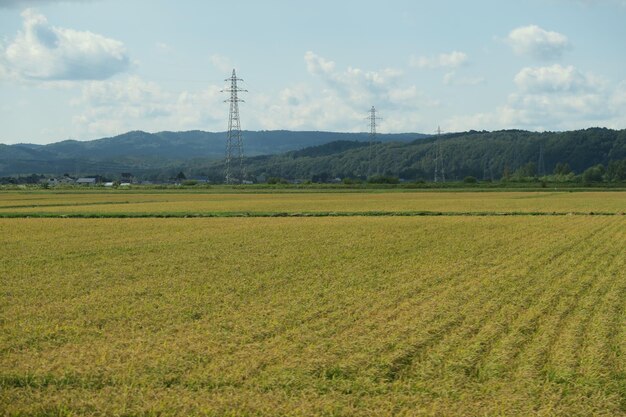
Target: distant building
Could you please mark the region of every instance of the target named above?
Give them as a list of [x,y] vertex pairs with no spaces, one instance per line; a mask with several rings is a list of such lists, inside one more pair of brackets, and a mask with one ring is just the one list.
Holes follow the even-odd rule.
[[76,180],[76,184],[81,185],[83,185],[92,186],[96,184],[96,178],[84,177],[83,178],[79,178]]
[[56,178],[52,178],[44,179],[39,182],[43,183],[47,183],[50,186],[57,186],[61,185],[74,184],[75,180],[69,177]]
[[121,173],[120,183],[133,183],[134,181],[134,177],[132,173],[131,173],[125,172],[127,173]]

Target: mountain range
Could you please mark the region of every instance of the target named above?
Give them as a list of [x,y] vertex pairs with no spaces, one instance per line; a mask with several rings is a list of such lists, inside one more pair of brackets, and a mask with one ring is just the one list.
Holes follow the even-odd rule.
[[[123,171],[131,171],[140,173],[178,166],[193,160],[204,162],[214,161],[224,158],[226,133],[198,131],[148,133],[141,131],[132,131],[118,136],[88,141],[67,140],[46,145],[24,144],[6,145],[0,144],[0,176],[29,174],[33,173],[48,174],[96,174],[113,175]],[[306,132],[281,131],[243,131],[245,156],[255,156],[267,154],[278,154],[337,141],[366,142],[370,139],[368,133]],[[397,141],[405,142],[428,136],[418,133],[403,133],[399,134],[378,134],[377,140],[385,142]]]
[[[277,177],[289,179],[342,178],[363,178],[378,174],[413,180],[432,180],[437,152],[441,155],[442,173],[449,180],[460,180],[467,176],[495,180],[517,174],[521,177],[550,174],[557,171],[561,174],[579,173],[596,166],[611,167],[613,162],[626,161],[626,130],[612,130],[604,127],[564,132],[532,132],[520,130],[473,131],[433,136],[416,133],[378,134],[372,145],[368,146],[370,136],[366,133],[264,131],[244,131],[245,169],[250,179]],[[171,178],[181,171],[188,177],[203,176],[215,182],[223,181],[224,167],[225,134],[199,131],[150,133],[135,131],[114,137],[82,142],[70,140],[46,145],[19,144],[15,145],[0,145],[0,176],[38,174],[102,175],[112,178],[119,177],[121,172],[131,172],[136,178],[159,181]]]

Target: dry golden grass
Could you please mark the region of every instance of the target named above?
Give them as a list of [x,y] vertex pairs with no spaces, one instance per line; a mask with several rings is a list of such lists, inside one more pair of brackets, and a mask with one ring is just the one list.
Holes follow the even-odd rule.
[[110,191],[97,193],[32,193],[6,192],[0,193],[0,215],[4,213],[36,214],[40,213],[75,214],[183,213],[250,212],[356,212],[379,211],[437,211],[462,213],[473,212],[555,212],[563,213],[578,212],[586,213],[593,212],[626,213],[626,192],[362,192],[249,193],[174,193],[170,192],[150,193],[122,193]]
[[0,409],[7,415],[458,415],[626,415],[626,220],[625,216],[501,217],[456,217],[417,218],[361,217],[334,218],[124,219],[0,219],[0,276],[2,280],[0,314]]

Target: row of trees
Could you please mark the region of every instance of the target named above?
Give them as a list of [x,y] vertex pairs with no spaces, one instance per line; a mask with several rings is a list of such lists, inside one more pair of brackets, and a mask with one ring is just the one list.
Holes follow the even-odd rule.
[[[540,178],[553,182],[582,182],[587,183],[610,182],[622,182],[626,181],[626,159],[615,161],[610,161],[607,167],[602,164],[597,164],[588,168],[578,175],[572,170],[567,162],[563,163],[557,163],[551,175],[544,175]],[[519,181],[530,180],[539,178],[536,167],[536,164],[531,162],[521,167],[512,175],[503,175],[503,178],[507,180]]]
[[611,161],[606,168],[602,164],[598,164],[585,170],[582,175],[582,180],[587,183],[596,182],[621,182],[626,181],[626,159],[619,161]]

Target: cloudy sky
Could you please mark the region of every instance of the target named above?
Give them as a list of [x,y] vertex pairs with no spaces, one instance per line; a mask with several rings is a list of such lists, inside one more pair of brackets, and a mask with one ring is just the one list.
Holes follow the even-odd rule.
[[70,138],[84,140],[119,134],[131,130],[226,130],[228,108],[220,91],[234,66],[248,91],[241,107],[242,128],[252,130],[266,129],[367,131],[366,112],[374,104],[383,118],[380,131],[433,133],[439,124],[444,132],[517,128],[533,130],[564,130],[600,126],[626,129],[626,0],[389,0],[385,1],[353,0],[178,1],[146,0],[0,0],[0,143],[48,143]]

